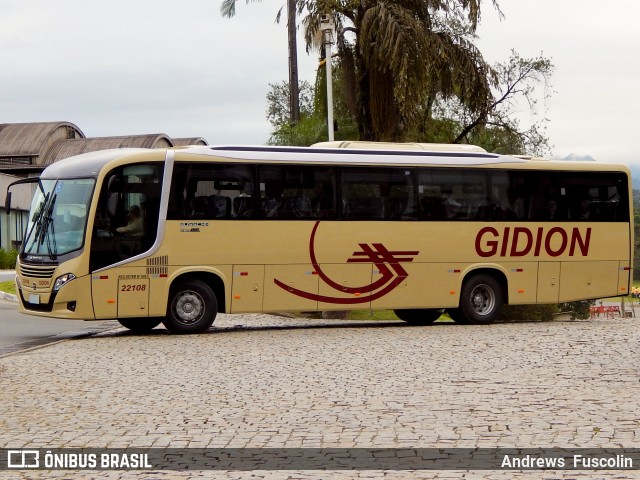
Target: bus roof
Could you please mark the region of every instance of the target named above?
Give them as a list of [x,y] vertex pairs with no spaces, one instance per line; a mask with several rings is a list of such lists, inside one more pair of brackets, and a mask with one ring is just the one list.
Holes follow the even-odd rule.
[[[397,144],[383,144],[380,149],[372,148],[376,143],[366,142],[326,142],[309,147],[220,145],[216,146],[193,146],[165,149],[123,148],[92,152],[72,157],[56,162],[45,169],[42,174],[41,178],[62,178],[96,176],[105,165],[113,160],[128,158],[141,161],[164,161],[168,152],[174,152],[176,162],[200,157],[241,162],[289,163],[325,165],[433,166],[487,166],[496,165],[531,166],[535,169],[586,170],[626,170],[625,165],[615,165],[596,162],[571,162],[553,161],[539,162],[544,159],[521,156],[514,156],[489,153],[478,147],[457,149],[450,145],[444,146],[438,150],[424,150],[426,144],[400,144],[420,147],[395,149]],[[349,143],[335,148],[332,144]]]
[[93,176],[97,176],[102,167],[112,160],[135,154],[147,153],[153,150],[142,148],[119,148],[117,149],[110,149],[91,152],[69,157],[53,163],[46,168],[42,173],[41,178],[63,178]]
[[449,144],[427,143],[406,143],[384,142],[350,141],[335,141],[331,142],[321,142],[313,144],[312,147],[319,148],[340,148],[370,150],[394,150],[398,151],[411,150],[419,150],[435,152],[449,151],[450,152],[466,152],[487,153],[487,151],[479,146],[467,144]]
[[323,164],[350,165],[387,165],[391,164],[411,166],[424,165],[482,165],[506,163],[522,163],[526,161],[514,157],[488,153],[484,151],[463,151],[451,150],[429,151],[421,149],[413,149],[397,150],[388,148],[374,149],[368,147],[363,149],[355,148],[327,148],[323,146],[319,147],[261,146],[210,146],[206,147],[196,147],[180,150],[180,153],[189,153],[199,155],[214,156],[237,160],[250,161],[262,161],[284,163],[295,162]]

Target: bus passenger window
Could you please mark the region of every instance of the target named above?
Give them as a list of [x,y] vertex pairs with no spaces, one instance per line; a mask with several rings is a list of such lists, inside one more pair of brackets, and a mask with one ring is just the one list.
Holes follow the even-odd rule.
[[599,172],[595,174],[584,172],[567,172],[560,175],[561,190],[565,192],[569,207],[569,220],[576,221],[603,222],[628,221],[629,211],[627,193],[627,177],[621,173]]
[[253,212],[253,195],[255,182],[253,165],[233,165],[204,162],[196,163],[177,163],[174,167],[172,181],[168,214],[167,219],[172,220],[207,220],[242,219],[252,218]]
[[272,165],[259,168],[260,202],[260,217],[267,219],[322,219],[335,218],[336,211],[335,202],[335,169],[331,167],[315,166],[281,165]]
[[425,220],[491,220],[491,210],[487,196],[487,174],[482,171],[464,171],[459,169],[443,168],[425,169],[418,169],[419,218]]
[[416,218],[415,192],[411,170],[404,168],[344,168],[342,178],[342,216],[349,219],[388,220],[410,220]]

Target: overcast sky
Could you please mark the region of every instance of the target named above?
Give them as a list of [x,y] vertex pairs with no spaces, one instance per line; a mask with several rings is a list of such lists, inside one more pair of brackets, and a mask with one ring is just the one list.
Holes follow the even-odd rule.
[[[220,0],[2,0],[0,14],[0,123],[65,120],[74,123],[88,136],[165,133],[172,137],[203,136],[211,143],[265,144],[271,130],[265,115],[268,84],[287,79],[287,40],[285,24],[275,24],[275,16],[283,1],[246,4],[240,0],[235,19],[222,18],[219,12]],[[548,104],[549,134],[555,156],[563,157],[571,153],[592,156],[598,160],[640,164],[637,145],[640,106],[639,3],[635,0],[617,0],[608,5],[592,0],[573,1],[541,0],[534,2],[500,0],[505,17],[501,22],[485,0],[478,45],[489,62],[506,61],[512,48],[525,58],[542,54],[552,59],[556,69],[552,79],[553,96]],[[299,78],[314,81],[318,54],[307,55],[299,39]]]

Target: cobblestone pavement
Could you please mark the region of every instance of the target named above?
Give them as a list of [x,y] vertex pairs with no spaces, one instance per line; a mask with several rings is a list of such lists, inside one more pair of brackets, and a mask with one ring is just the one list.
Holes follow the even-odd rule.
[[[144,337],[119,329],[0,357],[0,448],[110,447],[396,447],[640,447],[639,322],[631,319],[465,326],[438,324],[428,327],[411,327],[395,322],[356,322],[321,320],[299,320],[266,315],[220,316],[209,334],[174,337],[161,328]],[[231,478],[246,479],[455,478],[482,479],[597,478],[640,478],[640,472],[549,471],[545,472],[490,471],[222,472],[23,471],[23,478]],[[0,478],[19,478],[14,471],[0,473]]]

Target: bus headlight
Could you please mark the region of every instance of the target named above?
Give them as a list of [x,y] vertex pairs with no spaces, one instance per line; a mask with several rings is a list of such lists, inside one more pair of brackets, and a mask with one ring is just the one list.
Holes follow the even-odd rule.
[[63,286],[70,281],[76,278],[75,274],[69,273],[61,276],[56,279],[54,284],[53,291],[56,292]]

